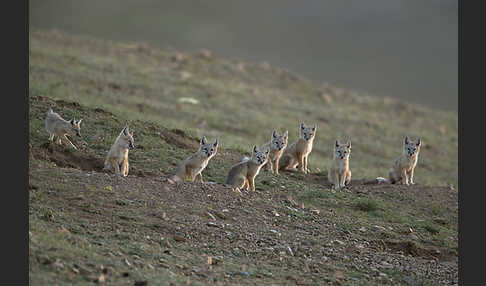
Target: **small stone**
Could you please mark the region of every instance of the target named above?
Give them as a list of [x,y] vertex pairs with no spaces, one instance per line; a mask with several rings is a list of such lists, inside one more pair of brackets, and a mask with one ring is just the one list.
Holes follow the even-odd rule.
[[408,238],[412,240],[419,240],[419,237],[413,233],[409,233]]

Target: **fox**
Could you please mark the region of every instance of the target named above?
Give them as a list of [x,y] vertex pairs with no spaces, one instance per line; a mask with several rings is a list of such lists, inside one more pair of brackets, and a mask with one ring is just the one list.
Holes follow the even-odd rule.
[[418,160],[418,156],[420,151],[421,143],[422,143],[419,137],[415,142],[410,140],[407,135],[404,140],[403,149],[403,154],[397,158],[393,166],[389,169],[388,173],[389,177],[389,182],[392,184],[399,183],[407,185],[414,184],[414,170],[417,164]]
[[309,173],[307,162],[308,162],[308,157],[312,150],[314,137],[315,138],[317,126],[318,125],[314,124],[310,127],[305,126],[305,124],[301,122],[300,127],[300,138],[295,142],[286,148],[281,157],[280,161],[279,170],[295,169],[298,164],[298,166],[300,171],[305,174]]
[[57,136],[58,138],[56,142],[57,144],[62,145],[62,140],[68,143],[76,150],[78,149],[68,138],[66,135],[76,136],[81,138],[81,132],[80,134],[81,127],[80,125],[83,119],[76,121],[74,117],[72,120],[68,121],[64,119],[57,113],[52,110],[52,108],[49,108],[45,120],[45,128],[49,135],[49,141],[52,142],[54,141],[54,136]]
[[348,185],[351,180],[351,171],[349,167],[349,159],[351,151],[351,141],[349,141],[345,144],[340,144],[338,140],[336,140],[334,146],[334,153],[332,162],[331,162],[328,174],[328,179],[334,188],[339,189],[343,188]]
[[255,192],[255,179],[258,174],[265,163],[267,163],[270,152],[269,148],[260,149],[255,145],[252,150],[252,154],[251,159],[245,156],[242,161],[232,166],[229,171],[226,178],[226,184],[231,185],[233,189],[238,191],[245,190]]
[[129,150],[133,150],[135,148],[134,144],[134,140],[133,136],[134,132],[130,132],[128,125],[122,129],[122,130],[111,147],[108,153],[104,163],[104,170],[114,170],[115,174],[125,177],[127,177],[129,172],[129,165],[128,156]]
[[273,129],[271,140],[259,148],[262,149],[270,149],[270,151],[267,162],[264,166],[265,170],[269,170],[273,173],[278,174],[279,161],[284,151],[287,146],[288,140],[288,129],[282,135],[278,135],[277,131]]
[[203,179],[202,172],[207,166],[210,160],[216,155],[218,148],[218,139],[211,143],[208,142],[205,136],[203,136],[200,141],[200,145],[198,151],[190,156],[179,165],[176,169],[174,174],[169,178],[169,182],[173,183],[178,182],[182,182],[186,180],[193,182],[197,179],[200,183],[205,183]]

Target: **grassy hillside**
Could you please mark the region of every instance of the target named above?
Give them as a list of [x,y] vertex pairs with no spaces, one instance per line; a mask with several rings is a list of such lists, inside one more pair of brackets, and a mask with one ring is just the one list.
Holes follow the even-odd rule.
[[[128,44],[114,43],[50,31],[32,30],[30,34],[29,69],[29,168],[29,274],[31,285],[104,283],[110,285],[134,285],[136,281],[148,281],[148,285],[255,285],[287,284],[312,285],[433,285],[457,282],[457,191],[448,185],[457,185],[457,113],[435,111],[386,98],[378,98],[310,82],[289,72],[263,64],[250,64],[221,59],[204,53],[192,54],[158,50],[139,43]],[[256,193],[236,193],[223,183],[229,167],[250,151],[251,146],[269,141],[272,129],[289,130],[290,142],[296,140],[300,121],[318,126],[314,149],[309,158],[311,175],[288,172],[278,176],[263,172],[256,178]],[[216,184],[187,183],[172,186],[165,180],[180,161],[195,151],[202,134],[210,140],[220,138],[221,147],[204,172],[205,179]],[[386,175],[386,170],[401,152],[403,135],[420,136],[424,142],[415,174],[417,185],[409,187],[375,183],[373,177]],[[326,177],[334,138],[352,139],[351,166],[354,178],[349,189],[341,192],[330,191]],[[107,150],[127,122],[134,131],[136,150],[130,152],[130,176],[124,179],[101,170]],[[49,106],[66,118],[83,118],[81,140],[74,139],[79,151],[48,143],[43,121]],[[188,103],[184,98],[196,99],[197,104]]]
[[[240,63],[230,60],[203,57],[197,53],[189,54],[154,49],[142,44],[120,44],[44,31],[31,31],[29,55],[29,94],[75,101],[91,107],[101,107],[118,115],[126,121],[139,119],[160,124],[168,128],[179,128],[196,137],[219,138],[223,147],[247,151],[255,144],[262,144],[268,141],[273,129],[280,131],[289,130],[289,142],[298,139],[300,122],[319,125],[313,153],[309,160],[311,170],[326,170],[332,157],[332,145],[335,139],[352,139],[351,167],[356,178],[373,178],[387,175],[387,170],[402,150],[403,136],[421,137],[424,144],[415,176],[417,183],[433,185],[457,185],[458,163],[458,113],[437,111],[387,98],[372,97],[333,87],[326,88],[280,69],[265,65]],[[195,98],[199,103],[195,104],[180,102],[184,97]]]

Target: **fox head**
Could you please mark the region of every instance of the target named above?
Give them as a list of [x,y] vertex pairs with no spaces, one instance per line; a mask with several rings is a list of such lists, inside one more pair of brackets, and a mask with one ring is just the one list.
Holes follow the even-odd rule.
[[419,137],[416,142],[410,140],[409,139],[407,135],[404,140],[403,151],[403,153],[409,157],[411,157],[415,156],[419,153],[421,144],[421,141]]
[[133,132],[130,132],[129,128],[127,125],[121,132],[118,137],[117,142],[118,140],[118,144],[122,145],[125,148],[129,149],[133,149],[135,148],[134,145]]
[[[69,122],[70,124],[71,134],[75,134],[76,136],[81,137],[80,130],[81,129],[80,124],[82,120],[81,118],[79,121],[76,121],[74,118],[70,121]],[[51,108],[50,111],[52,110]]]
[[287,131],[282,135],[278,135],[277,131],[275,129],[272,134],[271,145],[271,149],[273,149],[279,151],[285,148],[286,148],[288,141],[288,131]]
[[304,123],[301,123],[300,128],[300,137],[305,140],[307,141],[311,140],[315,137],[316,129],[317,128],[316,124],[310,127],[306,127]]
[[218,146],[218,142],[217,138],[213,143],[208,143],[206,138],[204,135],[200,142],[199,152],[201,153],[208,158],[210,158],[216,154]]
[[349,141],[345,144],[340,144],[338,140],[336,140],[334,146],[334,159],[348,160],[351,152],[351,141]]
[[257,146],[255,145],[253,148],[251,160],[252,161],[258,165],[262,165],[266,163],[268,159],[268,156],[270,152],[270,149],[268,148],[264,148],[263,150],[259,150]]

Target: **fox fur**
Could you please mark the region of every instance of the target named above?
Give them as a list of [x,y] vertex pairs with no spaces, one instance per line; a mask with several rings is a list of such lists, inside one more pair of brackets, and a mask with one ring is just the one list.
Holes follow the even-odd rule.
[[133,136],[133,132],[130,132],[129,127],[127,125],[120,133],[111,147],[108,153],[104,163],[104,170],[114,170],[115,174],[126,177],[129,171],[128,152],[135,148]]
[[407,185],[414,184],[414,170],[417,164],[421,145],[421,140],[419,137],[415,142],[410,140],[407,135],[404,140],[403,149],[402,155],[398,157],[393,166],[389,170],[388,174],[389,176],[389,180],[391,184],[399,183]]
[[286,131],[282,135],[278,135],[277,131],[273,129],[271,140],[262,146],[261,146],[260,150],[266,149],[270,149],[270,151],[267,162],[264,166],[265,170],[269,170],[274,173],[278,174],[279,161],[284,151],[287,146],[288,140],[288,131]]
[[234,190],[238,190],[239,191],[244,189],[247,190],[255,191],[255,179],[263,165],[267,163],[270,150],[269,148],[259,150],[256,144],[253,149],[251,158],[245,158],[240,162],[232,166],[227,174],[226,183],[232,186]]
[[49,108],[45,120],[45,128],[49,135],[49,139],[51,142],[54,140],[54,136],[57,136],[58,138],[56,142],[57,144],[61,145],[63,140],[77,150],[77,147],[70,141],[66,135],[68,134],[72,136],[77,135],[75,136],[81,137],[80,131],[81,127],[80,126],[82,119],[77,121],[73,118],[72,120],[68,121],[64,119],[57,113],[52,110],[52,108]]
[[300,171],[305,174],[309,173],[307,162],[308,162],[308,157],[312,150],[314,137],[315,138],[317,126],[316,124],[310,127],[306,127],[304,123],[301,123],[300,128],[300,138],[285,149],[280,159],[279,170],[294,169],[298,166]]
[[334,152],[333,159],[330,166],[328,174],[328,179],[334,188],[339,189],[343,188],[348,185],[351,179],[351,171],[349,167],[349,159],[351,151],[351,142],[349,141],[345,144],[340,144],[338,140],[336,140],[334,146]]
[[218,142],[217,138],[213,143],[208,143],[206,137],[203,137],[200,142],[200,146],[197,152],[192,155],[182,162],[177,168],[173,176],[171,176],[169,180],[173,182],[181,182],[187,180],[193,182],[197,179],[202,183],[204,183],[202,172],[206,167],[213,156],[217,153],[218,146]]

